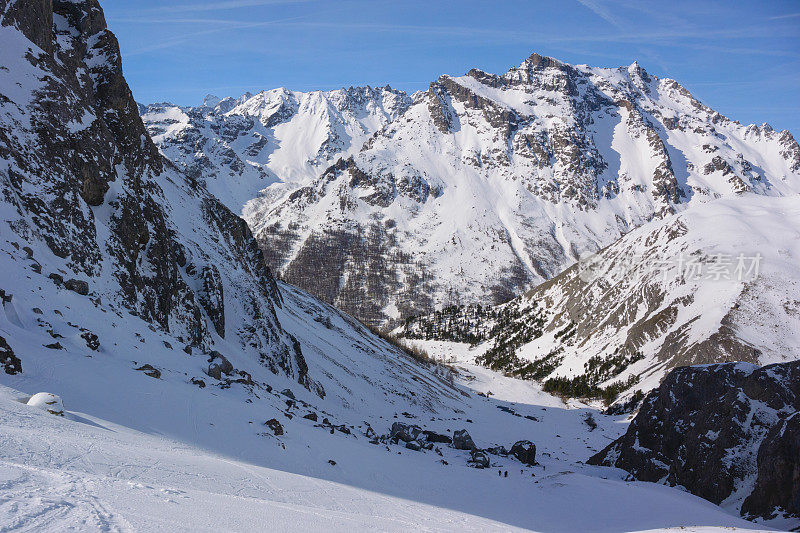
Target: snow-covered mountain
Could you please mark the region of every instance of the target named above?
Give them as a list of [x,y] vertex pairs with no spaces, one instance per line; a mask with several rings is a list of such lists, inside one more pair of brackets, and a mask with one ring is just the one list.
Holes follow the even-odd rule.
[[286,189],[291,189],[317,175],[337,159],[357,151],[372,134],[403,113],[412,102],[408,95],[387,87],[382,88],[353,87],[330,91],[297,92],[281,88],[254,94],[247,93],[236,99],[229,97],[222,99],[209,94],[200,107],[181,107],[165,103],[140,106],[140,113],[153,139],[166,156],[192,177],[203,182],[207,188],[233,211],[240,214],[245,203],[259,195],[260,191],[270,185],[269,197],[279,196]]
[[796,360],[800,351],[800,199],[797,195],[779,198],[747,193],[689,207],[681,212],[649,222],[525,294],[499,307],[462,306],[408,320],[401,331],[406,337],[474,343],[478,361],[498,371],[528,379],[545,380],[545,389],[573,396],[604,396],[610,401],[621,391],[651,390],[672,367],[729,361],[744,361],[761,364]]
[[[624,433],[625,419],[603,414],[585,403],[554,398],[535,383],[513,380],[460,359],[447,366],[426,362],[425,354],[402,348],[374,335],[354,319],[297,288],[274,279],[247,225],[209,191],[209,184],[163,158],[145,128],[124,77],[118,45],[96,0],[0,0],[0,347],[0,530],[251,531],[267,524],[287,530],[501,530],[636,530],[703,525],[748,528],[754,525],[675,488],[627,482],[625,472],[584,464],[585,459]],[[574,512],[578,500],[586,512]]]
[[376,132],[353,157],[345,157],[302,187],[279,199],[267,194],[248,203],[243,212],[273,268],[286,279],[372,324],[382,323],[455,303],[499,303],[561,272],[585,252],[595,252],[646,221],[720,197],[735,196],[745,192],[772,197],[800,193],[800,147],[789,132],[774,132],[769,126],[739,125],[700,103],[676,81],[651,75],[637,64],[616,69],[575,66],[535,54],[500,77],[474,69],[462,77],[443,76],[419,94],[404,114]]

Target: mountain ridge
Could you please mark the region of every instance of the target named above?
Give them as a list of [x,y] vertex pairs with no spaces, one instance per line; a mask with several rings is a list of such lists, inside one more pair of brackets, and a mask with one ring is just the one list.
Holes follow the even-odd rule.
[[[442,76],[424,92],[417,93],[407,111],[373,135],[358,152],[339,161],[290,194],[279,197],[262,196],[247,203],[244,213],[274,270],[295,284],[312,289],[321,273],[339,280],[316,293],[369,323],[392,325],[408,316],[452,304],[475,302],[487,304],[502,302],[564,270],[584,253],[594,252],[655,217],[662,217],[690,205],[745,192],[776,196],[800,192],[800,147],[788,131],[777,133],[767,126],[741,126],[700,103],[675,81],[653,77],[637,64],[613,69],[573,66],[535,54],[500,77],[473,69],[463,77]],[[469,262],[470,257],[483,257],[482,262]]]

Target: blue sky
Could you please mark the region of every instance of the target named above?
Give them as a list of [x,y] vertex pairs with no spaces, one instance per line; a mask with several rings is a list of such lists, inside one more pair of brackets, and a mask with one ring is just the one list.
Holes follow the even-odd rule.
[[424,89],[442,73],[459,75],[474,67],[500,74],[535,51],[572,63],[615,67],[637,61],[652,74],[674,78],[710,107],[742,123],[767,122],[800,138],[800,0],[755,2],[719,1],[569,0],[546,2],[533,1],[413,0],[195,0],[104,0],[102,4],[110,27],[120,39],[126,76],[138,102],[170,101],[186,105],[199,104],[206,93],[229,96],[282,86],[298,90],[329,89],[352,85],[386,85],[409,91]]

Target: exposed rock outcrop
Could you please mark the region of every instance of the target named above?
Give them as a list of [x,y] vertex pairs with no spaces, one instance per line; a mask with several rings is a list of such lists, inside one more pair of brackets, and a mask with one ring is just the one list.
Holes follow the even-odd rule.
[[[247,224],[216,199],[203,184],[186,175],[162,157],[141,120],[138,107],[123,76],[118,42],[108,28],[97,0],[13,0],[2,2],[3,25],[16,27],[24,37],[4,39],[4,54],[14,66],[15,90],[0,96],[0,159],[8,163],[0,169],[0,188],[9,218],[3,222],[18,239],[29,244],[29,259],[36,248],[36,273],[48,264],[51,281],[62,287],[137,316],[185,344],[207,351],[214,349],[214,333],[237,345],[271,370],[288,375],[317,394],[325,393],[309,374],[299,343],[282,329],[274,309],[283,304],[275,281]],[[96,338],[87,337],[87,347],[96,350]],[[16,363],[4,367],[16,370]]]
[[771,518],[780,513],[800,517],[797,497],[798,463],[798,413],[800,409],[800,360],[761,367],[745,363],[731,363],[679,368],[672,371],[657,388],[646,397],[639,412],[631,423],[627,433],[588,460],[590,464],[620,467],[629,472],[637,479],[679,486],[716,504],[745,500],[740,510],[743,515]]

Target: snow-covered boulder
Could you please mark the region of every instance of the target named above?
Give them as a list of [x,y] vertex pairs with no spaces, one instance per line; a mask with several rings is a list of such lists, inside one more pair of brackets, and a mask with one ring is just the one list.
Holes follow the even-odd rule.
[[34,395],[27,401],[27,405],[48,411],[50,413],[56,415],[63,416],[64,410],[62,399],[58,396],[54,394],[45,392],[41,392]]

